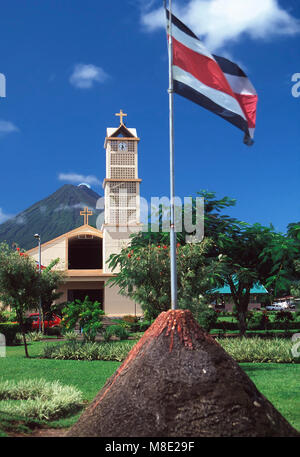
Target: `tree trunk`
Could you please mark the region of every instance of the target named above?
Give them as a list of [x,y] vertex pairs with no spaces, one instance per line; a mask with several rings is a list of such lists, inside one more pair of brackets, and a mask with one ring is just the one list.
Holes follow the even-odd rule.
[[42,308],[41,311],[41,317],[40,315],[42,325],[41,330],[43,334],[45,334],[45,330],[44,317],[44,312]]
[[25,332],[25,327],[23,319],[23,315],[21,313],[18,317],[18,319],[20,323],[21,331],[24,345],[25,355],[28,359],[29,357],[27,344]]
[[247,310],[246,312],[243,310],[239,310],[237,311],[238,317],[238,325],[240,333],[240,336],[246,336],[247,325],[246,322],[246,316]]

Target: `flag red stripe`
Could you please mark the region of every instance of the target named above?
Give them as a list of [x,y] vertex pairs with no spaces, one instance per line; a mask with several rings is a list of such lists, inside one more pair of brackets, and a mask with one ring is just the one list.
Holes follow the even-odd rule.
[[235,98],[235,96],[227,80],[219,66],[215,61],[188,48],[173,37],[173,64],[181,68],[191,74],[201,82],[210,87],[230,95]]
[[239,103],[247,119],[249,128],[255,128],[256,118],[256,107],[258,99],[258,95],[239,94],[235,93],[235,96]]

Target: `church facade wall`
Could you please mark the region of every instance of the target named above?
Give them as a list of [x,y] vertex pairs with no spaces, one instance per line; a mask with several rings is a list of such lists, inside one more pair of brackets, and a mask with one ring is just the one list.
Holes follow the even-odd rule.
[[118,286],[111,287],[107,286],[104,289],[104,301],[105,305],[104,308],[105,313],[110,317],[120,317],[126,315],[131,315],[142,316],[143,312],[139,304],[136,303],[132,300],[127,297],[120,295]]
[[[67,242],[66,238],[62,238],[58,240],[48,244],[42,245],[42,265],[47,266],[51,263],[54,259],[59,258],[59,263],[55,267],[55,269],[60,270],[64,270],[67,268],[66,261],[67,256],[66,255],[67,246]],[[39,261],[39,254],[38,249],[35,249],[30,255],[34,260]]]

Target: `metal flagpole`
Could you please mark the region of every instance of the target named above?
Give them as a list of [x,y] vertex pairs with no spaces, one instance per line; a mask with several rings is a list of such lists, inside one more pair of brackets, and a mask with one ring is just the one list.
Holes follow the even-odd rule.
[[174,201],[175,197],[174,174],[174,135],[173,112],[173,85],[172,68],[173,54],[172,31],[172,0],[169,0],[169,10],[168,33],[168,44],[169,66],[169,86],[168,90],[169,96],[169,131],[170,153],[170,257],[171,291],[171,309],[176,309],[177,305],[177,279],[176,256],[176,244],[175,221],[175,209]]

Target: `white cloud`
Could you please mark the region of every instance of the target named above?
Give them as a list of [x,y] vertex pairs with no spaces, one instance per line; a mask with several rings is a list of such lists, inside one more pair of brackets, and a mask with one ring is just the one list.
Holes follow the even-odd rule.
[[18,225],[24,225],[27,221],[25,215],[21,214],[15,217],[15,223]]
[[19,130],[12,122],[8,121],[0,120],[0,137],[10,133],[19,131]]
[[5,214],[2,209],[1,207],[0,210],[0,224],[1,224],[7,221],[7,220],[12,218],[13,216],[14,215]]
[[70,205],[65,204],[61,204],[54,210],[55,212],[62,211],[69,211],[75,209],[84,209],[85,206],[86,208],[86,204],[84,203],[76,203],[78,204]]
[[74,68],[73,72],[69,80],[72,85],[77,88],[84,89],[88,89],[93,87],[94,83],[101,83],[105,81],[108,77],[107,73],[103,69],[92,64],[77,64]]
[[92,175],[88,175],[86,176],[81,174],[73,173],[59,173],[58,178],[60,181],[71,182],[69,183],[79,184],[84,182],[90,185],[100,185],[101,183],[99,179],[96,176]]
[[[287,11],[278,4],[278,0],[189,0],[187,4],[183,7],[180,3],[174,4],[174,14],[180,18],[194,33],[202,37],[209,49],[214,50],[223,47],[225,43],[239,39],[242,34],[247,34],[255,39],[266,39],[276,35],[294,35],[300,32],[300,20],[295,18]],[[143,14],[141,19],[147,30],[152,31],[165,26],[165,20],[163,8]]]

